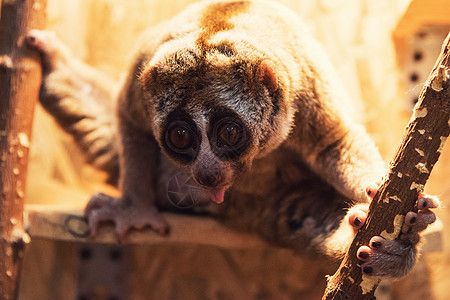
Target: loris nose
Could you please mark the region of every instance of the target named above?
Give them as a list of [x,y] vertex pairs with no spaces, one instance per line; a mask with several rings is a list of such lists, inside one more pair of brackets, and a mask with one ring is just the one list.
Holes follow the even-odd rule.
[[204,171],[202,172],[197,172],[197,174],[195,174],[195,177],[199,184],[209,187],[215,187],[219,184],[220,180],[220,176],[219,175],[212,172]]

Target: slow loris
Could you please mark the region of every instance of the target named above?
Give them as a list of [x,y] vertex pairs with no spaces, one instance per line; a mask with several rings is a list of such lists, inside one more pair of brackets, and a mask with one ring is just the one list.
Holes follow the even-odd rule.
[[[323,52],[294,13],[278,4],[266,1],[221,1],[197,2],[169,21],[145,32],[138,43],[134,60],[117,98],[117,117],[99,98],[114,102],[110,86],[104,82],[100,73],[73,57],[55,36],[45,31],[32,31],[27,38],[28,44],[42,53],[44,74],[40,100],[86,152],[90,161],[109,172],[113,181],[120,169],[119,185],[123,196],[114,198],[104,194],[97,194],[92,197],[85,211],[93,236],[100,222],[114,221],[119,240],[123,240],[128,229],[150,226],[160,234],[168,233],[169,226],[159,210],[176,208],[173,204],[182,202],[185,196],[192,200],[194,210],[206,210],[233,227],[258,234],[270,243],[319,258],[339,259],[350,244],[356,231],[364,223],[370,198],[366,193],[366,186],[373,196],[377,183],[385,172],[385,166],[374,144],[362,126],[354,122],[349,114],[349,99]],[[419,212],[408,212],[401,237],[393,242],[375,236],[368,246],[362,246],[358,253],[363,273],[382,276],[402,276],[413,266],[420,232],[436,219],[430,209],[440,205],[436,198],[422,195],[418,200]],[[182,193],[171,193],[180,181],[196,192],[187,196]]]

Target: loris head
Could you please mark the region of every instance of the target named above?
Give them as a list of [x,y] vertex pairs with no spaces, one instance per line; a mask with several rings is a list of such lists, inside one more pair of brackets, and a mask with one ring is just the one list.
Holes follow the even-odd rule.
[[290,105],[287,100],[277,69],[273,61],[253,51],[249,52],[228,43],[210,47],[207,53],[184,48],[171,51],[167,49],[160,50],[146,66],[140,78],[144,89],[146,113],[163,152],[173,161],[188,170],[197,182],[208,190],[212,200],[218,203],[223,201],[225,192],[235,181],[238,176],[250,168],[254,159],[267,153],[279,146],[286,138],[291,128],[292,116]]

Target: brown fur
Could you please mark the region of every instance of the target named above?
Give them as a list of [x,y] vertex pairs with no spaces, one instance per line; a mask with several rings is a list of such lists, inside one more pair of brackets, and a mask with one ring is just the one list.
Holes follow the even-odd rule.
[[201,32],[198,37],[196,41],[197,46],[205,52],[211,50],[212,46],[209,41],[211,37],[221,31],[225,31],[230,30],[234,28],[234,24],[229,21],[232,16],[240,13],[246,10],[250,3],[247,1],[234,1],[236,2],[224,3],[216,3],[211,5],[206,8],[200,20],[199,28],[201,28]]

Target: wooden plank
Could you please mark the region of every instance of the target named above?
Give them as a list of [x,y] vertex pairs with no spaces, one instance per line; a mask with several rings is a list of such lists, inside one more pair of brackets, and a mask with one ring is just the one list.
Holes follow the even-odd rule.
[[[130,231],[126,243],[133,244],[181,244],[210,245],[228,248],[240,248],[244,249],[254,247],[269,246],[257,236],[242,233],[226,227],[216,220],[210,217],[186,215],[170,213],[163,213],[171,226],[171,231],[169,237],[163,237],[148,229]],[[82,209],[76,207],[65,205],[27,205],[25,211],[25,224],[27,231],[32,239],[37,238],[77,242],[94,242],[112,244],[116,242],[113,224],[106,224],[100,228],[95,239],[88,237],[88,227],[82,213]]]

